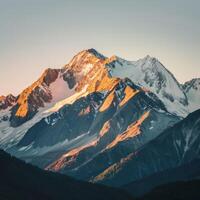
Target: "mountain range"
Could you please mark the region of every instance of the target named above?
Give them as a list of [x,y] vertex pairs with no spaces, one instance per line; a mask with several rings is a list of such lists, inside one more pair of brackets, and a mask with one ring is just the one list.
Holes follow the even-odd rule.
[[[82,51],[73,57],[71,61],[60,69],[46,69],[39,79],[25,89],[17,96],[9,95],[0,97],[0,147],[16,157],[43,169],[61,173],[81,180],[124,188],[130,188],[134,185],[162,172],[186,166],[193,162],[197,165],[195,161],[199,159],[200,134],[200,102],[200,79],[196,78],[183,84],[179,83],[175,77],[158,59],[148,56],[136,61],[128,61],[117,56],[107,57],[101,54],[94,49],[89,49]],[[172,181],[184,180],[184,172]],[[166,181],[154,185],[157,186],[163,183],[168,183],[172,180],[166,177]],[[143,194],[151,189],[147,187],[139,193]],[[153,179],[148,179],[152,183]]]

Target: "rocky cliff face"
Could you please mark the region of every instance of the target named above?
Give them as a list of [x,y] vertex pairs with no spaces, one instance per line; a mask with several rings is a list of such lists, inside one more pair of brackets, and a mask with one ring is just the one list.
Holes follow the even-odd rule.
[[169,169],[175,168],[188,163],[199,158],[200,153],[199,149],[200,141],[200,110],[197,110],[181,121],[172,127],[167,129],[156,138],[147,144],[137,151],[130,154],[114,164],[94,178],[93,181],[98,182],[102,182],[109,185],[121,185],[144,178],[145,177],[153,174],[159,172]]
[[17,98],[11,94],[7,95],[9,96],[0,96],[0,111],[3,110],[4,110],[13,106],[16,102]]
[[46,103],[50,103],[53,97],[49,87],[50,87],[50,84],[54,82],[58,77],[59,73],[60,70],[47,69],[38,80],[29,87],[24,90],[19,96],[16,105],[12,108],[11,119],[10,117],[11,126],[15,127],[20,125],[30,119],[35,115],[39,108],[44,107]]

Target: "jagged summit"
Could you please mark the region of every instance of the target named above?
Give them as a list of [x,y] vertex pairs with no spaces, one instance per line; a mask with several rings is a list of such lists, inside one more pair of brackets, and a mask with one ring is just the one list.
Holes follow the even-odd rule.
[[115,77],[125,78],[126,77],[130,78],[133,82],[141,86],[146,88],[156,94],[164,103],[168,111],[181,116],[185,116],[188,114],[187,107],[188,103],[187,98],[180,86],[180,85],[171,72],[165,68],[163,64],[156,58],[155,58],[148,55],[143,58],[136,61],[128,61],[121,59],[116,59],[107,64],[109,68],[111,75]]
[[106,59],[106,57],[102,54],[98,52],[98,51],[93,48],[91,48],[85,51],[89,51],[87,52],[91,53],[100,59]]
[[155,57],[148,54],[147,55],[137,60],[131,62],[136,63],[149,63],[154,64],[158,62],[158,63],[162,64],[159,60],[159,59]]
[[157,59],[155,57],[151,56],[148,54],[142,59],[148,60]]
[[185,91],[186,92],[190,90],[192,88],[196,89],[196,90],[200,88],[200,78],[194,78],[186,82],[182,85],[182,87]]
[[0,100],[2,100],[8,98],[17,98],[12,94],[11,93],[5,96],[6,95],[0,95]]
[[13,96],[15,95],[9,94],[6,96],[2,95],[1,97],[0,95],[0,111],[3,110],[7,109],[7,108],[12,106],[16,103],[17,97]]
[[92,48],[89,49],[83,50],[76,54],[72,59],[65,67],[69,68],[68,67],[70,66],[73,67],[79,64],[93,61],[96,62],[94,61],[104,60],[107,58],[96,50]]
[[193,79],[189,81],[188,81],[182,85],[182,88],[186,95],[188,99],[189,103],[189,108],[191,112],[197,110],[199,107],[200,91],[200,78],[195,78]]
[[132,61],[128,61],[116,55],[114,55],[109,58],[107,58],[107,63],[108,63],[116,62],[121,63],[125,62],[128,63]]

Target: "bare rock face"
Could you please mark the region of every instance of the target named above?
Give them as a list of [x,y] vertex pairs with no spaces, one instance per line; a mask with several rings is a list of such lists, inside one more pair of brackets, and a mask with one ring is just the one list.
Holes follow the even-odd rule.
[[11,94],[7,95],[9,96],[0,96],[0,111],[3,110],[4,110],[12,106],[16,103],[16,100],[17,98]]
[[43,82],[48,86],[57,79],[58,75],[60,70],[48,68],[46,71],[45,69],[45,71],[40,79],[42,79],[39,81]]
[[72,89],[76,84],[76,78],[72,70],[68,69],[70,70],[66,70],[68,71],[63,74],[63,78],[68,84],[70,89]]
[[20,125],[33,117],[37,112],[39,107],[44,107],[44,104],[50,102],[52,99],[52,95],[50,90],[49,89],[50,84],[56,80],[58,76],[60,70],[54,69],[47,69],[38,80],[29,87],[24,90],[19,96],[16,104],[12,109],[10,121],[11,122],[11,126],[15,127]]

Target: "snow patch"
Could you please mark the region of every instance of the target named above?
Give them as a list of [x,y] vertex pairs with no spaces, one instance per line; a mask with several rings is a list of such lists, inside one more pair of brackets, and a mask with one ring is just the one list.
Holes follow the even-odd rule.
[[73,95],[68,97],[65,99],[61,101],[60,101],[57,103],[51,108],[45,111],[45,113],[51,113],[56,112],[62,107],[67,104],[71,104],[75,102],[76,100],[80,98],[88,95],[89,93],[86,91],[87,85],[84,89],[79,92],[74,93]]
[[74,89],[69,89],[68,84],[67,82],[63,80],[63,77],[61,73],[60,73],[58,77],[50,86],[51,87],[49,87],[53,98],[52,103],[54,102],[54,103],[64,99],[74,94],[75,93]]

